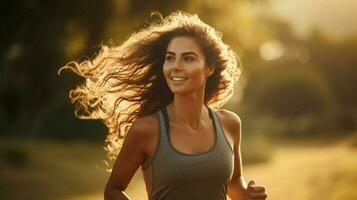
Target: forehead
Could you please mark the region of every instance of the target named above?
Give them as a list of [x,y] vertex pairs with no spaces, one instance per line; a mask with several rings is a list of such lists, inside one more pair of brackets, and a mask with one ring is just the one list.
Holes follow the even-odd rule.
[[178,37],[174,37],[169,43],[168,48],[167,46],[167,51],[174,52],[178,54],[184,53],[185,52],[189,52],[191,51],[196,53],[200,55],[203,55],[201,48],[194,38],[189,36],[176,36]]

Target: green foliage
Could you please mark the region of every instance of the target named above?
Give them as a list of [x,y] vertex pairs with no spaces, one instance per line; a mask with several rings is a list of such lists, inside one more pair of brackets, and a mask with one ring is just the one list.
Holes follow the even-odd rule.
[[256,72],[251,79],[247,87],[248,94],[245,100],[247,107],[244,111],[248,113],[246,121],[247,131],[267,134],[276,137],[303,137],[310,134],[317,135],[327,135],[339,129],[339,123],[335,113],[340,111],[336,105],[336,101],[333,96],[328,81],[312,66],[288,64],[284,66],[271,66]]
[[318,33],[315,32],[305,41],[311,52],[311,62],[328,81],[339,106],[343,109],[350,110],[354,109],[355,114],[357,111],[357,95],[356,91],[357,81],[357,56],[357,36],[350,37],[338,42],[329,40],[329,38]]
[[292,66],[286,65],[288,66],[272,66],[260,71],[257,75],[257,81],[253,80],[251,82],[254,86],[255,91],[253,91],[252,100],[256,106],[256,110],[259,114],[272,115],[279,118],[295,118],[303,115],[314,114],[320,114],[326,112],[334,101],[329,90],[328,85],[324,79],[309,66],[301,66],[303,65]]
[[[95,130],[87,126],[88,122],[81,122],[74,118],[73,107],[68,98],[68,92],[78,81],[78,77],[66,72],[59,78],[56,73],[59,67],[74,59],[78,61],[85,57],[92,57],[99,49],[101,43],[106,43],[112,38],[115,44],[126,40],[131,33],[147,25],[153,20],[150,16],[151,11],[159,11],[165,16],[176,10],[182,10],[198,14],[203,20],[222,32],[224,41],[234,49],[243,62],[243,78],[247,78],[247,86],[244,90],[243,107],[249,112],[243,114],[256,118],[264,112],[279,117],[294,117],[314,114],[323,115],[330,107],[341,111],[327,112],[338,117],[329,116],[330,122],[343,129],[357,129],[357,93],[355,92],[357,83],[357,56],[357,37],[352,37],[343,41],[333,42],[321,34],[313,33],[309,39],[298,39],[288,24],[272,18],[255,15],[252,9],[254,3],[260,2],[260,9],[269,9],[268,1],[240,1],[228,0],[221,2],[196,0],[170,1],[163,3],[157,0],[149,2],[141,0],[115,0],[103,1],[99,0],[87,1],[83,0],[73,1],[58,0],[48,1],[29,0],[25,1],[9,1],[1,1],[0,11],[2,18],[0,38],[2,42],[0,46],[0,134],[35,137],[78,138],[99,138],[104,129],[99,128]],[[283,61],[268,63],[259,57],[259,48],[262,43],[271,40],[278,40],[285,44],[303,43],[311,54],[307,66],[292,64]],[[98,126],[98,122],[93,122],[93,127]],[[323,127],[322,123],[318,127]]]

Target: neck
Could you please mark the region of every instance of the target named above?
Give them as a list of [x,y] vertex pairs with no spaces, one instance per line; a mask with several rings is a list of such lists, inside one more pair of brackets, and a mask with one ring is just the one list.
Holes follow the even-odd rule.
[[203,93],[201,94],[197,94],[181,95],[175,94],[173,102],[167,107],[168,114],[171,122],[183,124],[186,124],[193,129],[197,129],[201,127],[207,119],[208,115],[208,111],[205,105],[204,104],[204,100]]

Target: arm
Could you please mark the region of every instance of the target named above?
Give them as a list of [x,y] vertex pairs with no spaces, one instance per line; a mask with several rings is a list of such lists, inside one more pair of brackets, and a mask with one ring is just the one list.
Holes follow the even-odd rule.
[[241,149],[240,145],[241,139],[241,121],[238,115],[233,112],[226,110],[223,109],[221,112],[222,120],[222,121],[226,122],[224,123],[227,130],[230,134],[234,142],[233,148],[234,152],[234,169],[231,181],[228,188],[228,196],[233,200],[245,200],[246,198],[247,183],[245,181],[242,175],[242,168]]
[[139,167],[143,162],[145,158],[145,143],[147,140],[147,135],[148,130],[145,123],[144,119],[138,119],[131,127],[128,132],[124,140],[123,145],[119,154],[118,155],[113,167],[111,174],[105,188],[104,195],[104,200],[128,200],[130,199],[124,192]]
[[233,200],[249,200],[251,199],[264,200],[268,197],[264,186],[260,185],[255,185],[255,180],[250,180],[248,184],[245,181],[242,175],[242,167],[241,150],[240,146],[241,142],[241,122],[239,116],[234,113],[229,111],[224,111],[228,114],[226,120],[228,125],[227,126],[232,137],[234,142],[234,170],[230,184],[228,190],[228,196]]
[[119,189],[111,188],[106,188],[104,198],[106,200],[130,200],[130,199],[125,193],[125,192]]

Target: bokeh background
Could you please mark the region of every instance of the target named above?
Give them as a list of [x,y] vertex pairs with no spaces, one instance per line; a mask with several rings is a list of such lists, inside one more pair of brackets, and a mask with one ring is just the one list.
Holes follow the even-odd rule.
[[[235,95],[224,107],[237,113],[242,119],[242,141],[243,175],[247,182],[253,178],[257,184],[265,186],[270,200],[311,200],[352,200],[357,198],[357,94],[357,0],[198,0],[154,1],[134,0],[48,0],[1,0],[0,6],[0,199],[13,199],[44,200],[48,199],[69,200],[82,200],[103,199],[103,192],[109,173],[104,170],[106,155],[103,148],[106,128],[102,122],[91,120],[80,120],[74,117],[74,108],[68,97],[68,91],[83,80],[69,72],[64,72],[59,76],[56,71],[69,61],[91,58],[98,52],[101,44],[113,43],[119,45],[129,37],[131,33],[147,25],[154,19],[149,16],[151,12],[158,11],[165,16],[173,11],[180,10],[198,14],[200,18],[223,33],[223,40],[232,47],[241,58],[243,73],[236,87]],[[143,200],[147,198],[140,168],[126,191],[132,199]]]

